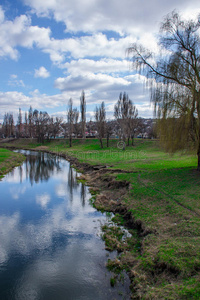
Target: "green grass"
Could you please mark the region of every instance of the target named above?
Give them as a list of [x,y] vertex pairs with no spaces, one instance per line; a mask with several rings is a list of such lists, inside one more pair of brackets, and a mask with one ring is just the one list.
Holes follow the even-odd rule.
[[[164,152],[156,141],[136,139],[134,147],[127,147],[125,151],[118,149],[117,144],[119,140],[111,140],[110,147],[101,149],[98,139],[88,139],[84,140],[73,140],[73,147],[69,148],[68,142],[61,140],[52,141],[43,145],[37,143],[32,140],[19,140],[11,145],[27,149],[45,146],[47,150],[67,154],[76,157],[82,162],[94,165],[106,165],[108,169],[116,170],[115,174],[111,174],[118,180],[127,180],[132,185],[123,202],[132,214],[135,220],[141,222],[143,227],[150,233],[144,237],[129,239],[126,248],[126,254],[121,256],[121,262],[132,275],[132,283],[141,299],[200,299],[200,174],[196,170],[197,158],[194,153],[180,152],[173,155]],[[108,233],[104,238],[111,249],[114,245],[118,245],[118,241]],[[8,154],[5,152],[0,155],[0,163],[2,158]],[[115,237],[121,237],[118,233],[111,230]],[[118,214],[115,219],[122,222],[123,221]]]
[[14,167],[22,163],[25,158],[24,156],[18,153],[15,153],[7,149],[0,148],[0,178],[1,178],[7,173]]

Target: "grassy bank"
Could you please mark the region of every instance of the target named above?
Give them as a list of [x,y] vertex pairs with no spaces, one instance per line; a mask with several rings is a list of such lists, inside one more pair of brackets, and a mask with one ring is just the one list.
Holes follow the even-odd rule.
[[11,151],[6,149],[0,148],[0,178],[4,177],[2,176],[4,175],[10,171],[16,166],[21,164],[25,158],[24,156],[18,153],[15,153]]
[[[159,146],[157,141],[141,140],[136,140],[134,147],[127,147],[125,151],[121,150],[117,140],[111,140],[109,148],[100,149],[98,139],[86,140],[73,140],[73,147],[69,148],[65,140],[55,141],[41,145],[31,140],[20,140],[8,144],[19,148],[49,150],[62,155],[69,154],[83,163],[87,163],[96,166],[108,166],[104,172],[92,173],[93,181],[90,182],[97,188],[97,204],[105,205],[107,209],[113,205],[117,207],[120,205],[126,208],[126,212],[133,221],[138,230],[137,234],[132,229],[132,237],[124,241],[120,233],[116,233],[114,228],[105,228],[106,232],[104,238],[109,248],[119,249],[121,256],[114,262],[110,261],[108,267],[117,273],[125,269],[129,272],[132,282],[133,298],[142,299],[200,299],[200,174],[196,171],[197,159],[193,153],[178,153],[172,156],[164,152]],[[111,197],[111,201],[103,201],[102,195]],[[126,222],[117,214],[116,219],[122,223]],[[130,186],[122,188],[123,182],[128,182]],[[97,182],[100,177],[102,185],[98,187]],[[110,190],[107,194],[105,189]]]

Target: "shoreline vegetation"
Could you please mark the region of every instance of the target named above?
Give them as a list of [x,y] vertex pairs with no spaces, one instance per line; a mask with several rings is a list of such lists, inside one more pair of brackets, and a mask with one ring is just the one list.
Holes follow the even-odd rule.
[[108,212],[113,212],[115,222],[128,228],[131,235],[125,238],[119,227],[111,225],[103,227],[103,237],[107,250],[117,250],[119,255],[115,260],[108,260],[107,268],[114,273],[111,282],[112,287],[119,279],[123,280],[123,271],[128,272],[131,282],[132,299],[200,299],[200,174],[196,171],[197,159],[196,154],[189,152],[183,152],[172,155],[165,153],[160,147],[157,140],[148,140],[136,139],[134,146],[128,146],[124,152],[119,146],[118,140],[110,140],[110,147],[101,149],[97,139],[80,139],[74,140],[70,149],[69,142],[63,139],[57,140],[51,140],[42,144],[37,143],[36,139],[19,139],[8,142],[0,143],[0,148],[26,149],[49,152],[63,157],[70,161],[73,166],[83,174],[78,179],[84,181],[90,188],[91,196],[91,202],[97,209]]
[[21,154],[17,153],[14,152],[7,149],[1,148],[0,146],[0,179],[4,177],[4,175],[11,171],[14,168],[19,165],[25,160],[25,156]]

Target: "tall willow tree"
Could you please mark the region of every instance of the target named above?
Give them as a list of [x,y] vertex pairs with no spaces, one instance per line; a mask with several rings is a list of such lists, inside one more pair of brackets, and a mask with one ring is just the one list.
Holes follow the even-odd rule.
[[160,37],[159,42],[161,55],[157,56],[155,54],[136,43],[132,45],[127,49],[132,58],[133,67],[138,68],[140,72],[147,76],[148,81],[151,85],[151,98],[155,105],[155,110],[159,118],[158,127],[161,139],[167,150],[173,152],[179,149],[187,148],[193,145],[197,151],[198,161],[198,171],[200,171],[200,35],[199,31],[200,27],[200,16],[195,20],[183,20],[178,13],[174,11],[166,16],[160,28]]

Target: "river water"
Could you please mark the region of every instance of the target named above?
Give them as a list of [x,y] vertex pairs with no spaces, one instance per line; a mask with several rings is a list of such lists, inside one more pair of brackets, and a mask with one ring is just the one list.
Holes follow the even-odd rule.
[[90,194],[87,187],[76,180],[77,174],[67,161],[63,159],[50,154],[23,150],[22,153],[26,155],[26,160],[22,166],[16,168],[4,177],[0,184],[0,300],[76,300],[89,299],[93,300],[116,299],[129,299],[127,285],[123,286],[119,284],[114,289],[110,285],[110,275],[105,266],[110,253],[105,250],[104,243],[101,238],[101,224],[107,221],[107,217],[93,208],[89,203]]

